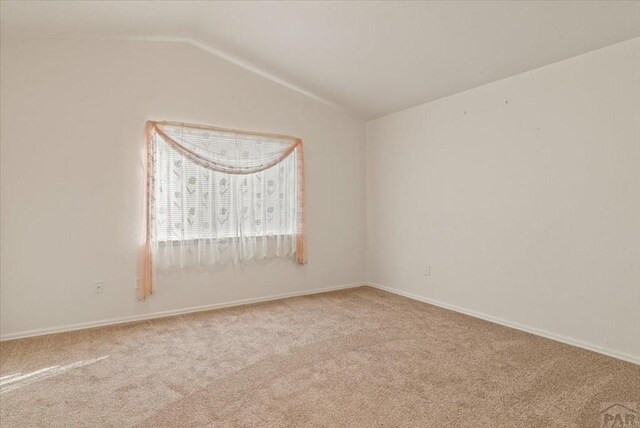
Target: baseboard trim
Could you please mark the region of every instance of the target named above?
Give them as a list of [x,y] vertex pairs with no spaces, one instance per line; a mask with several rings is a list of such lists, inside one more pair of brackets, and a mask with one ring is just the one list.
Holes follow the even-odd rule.
[[19,339],[73,331],[108,326],[129,323],[193,313],[258,303],[279,300],[287,298],[318,294],[334,291],[365,286],[365,283],[351,283],[338,286],[321,288],[298,292],[293,292],[261,297],[237,300],[233,301],[199,306],[190,307],[173,310],[162,311],[145,314],[87,322],[71,324],[49,328],[32,330],[6,334],[0,336],[0,342]]
[[450,310],[504,326],[529,333],[566,344],[601,354],[631,363],[640,365],[640,357],[602,347],[586,342],[532,327],[515,322],[492,316],[472,310],[460,307],[393,288],[383,286],[379,284],[368,282],[367,285],[377,289]]

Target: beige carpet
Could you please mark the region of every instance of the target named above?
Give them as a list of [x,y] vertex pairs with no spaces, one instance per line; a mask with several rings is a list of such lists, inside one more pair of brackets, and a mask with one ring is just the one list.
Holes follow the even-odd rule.
[[3,383],[0,396],[1,427],[57,426],[66,427],[139,426],[143,427],[258,426],[329,426],[504,427],[600,427],[602,405],[609,402],[640,403],[640,366],[617,360],[366,287],[125,325],[1,343],[0,375]]

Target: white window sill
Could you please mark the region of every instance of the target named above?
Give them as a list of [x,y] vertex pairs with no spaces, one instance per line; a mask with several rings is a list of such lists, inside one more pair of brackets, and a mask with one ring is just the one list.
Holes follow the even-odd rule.
[[159,246],[180,245],[184,243],[195,243],[199,241],[211,242],[228,241],[238,241],[246,238],[259,240],[268,239],[275,239],[279,238],[284,239],[290,239],[294,238],[296,234],[292,233],[287,234],[271,235],[246,235],[242,237],[232,235],[221,237],[210,238],[206,237],[196,238],[192,238],[184,240],[174,239],[158,240],[157,243]]

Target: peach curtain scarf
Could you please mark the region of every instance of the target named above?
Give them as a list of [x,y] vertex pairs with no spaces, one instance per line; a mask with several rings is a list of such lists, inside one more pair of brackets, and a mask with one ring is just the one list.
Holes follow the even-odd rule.
[[[295,256],[296,263],[306,264],[305,190],[303,144],[300,138],[284,135],[251,132],[200,125],[165,121],[149,121],[146,126],[145,199],[145,243],[143,248],[141,265],[142,269],[138,296],[143,299],[153,294],[154,248],[157,248],[158,238],[154,229],[155,201],[159,187],[155,177],[158,149],[158,144],[164,144],[174,151],[171,156],[178,156],[179,160],[172,161],[178,166],[183,160],[209,171],[223,174],[242,175],[257,174],[274,167],[295,155],[296,193],[296,210],[294,241],[291,251]],[[230,155],[224,147],[237,147],[240,140],[247,150],[236,150]],[[250,150],[254,144],[268,148],[258,151]],[[236,223],[235,228],[242,227]],[[186,239],[183,232],[182,239]],[[211,237],[207,239],[218,239]]]

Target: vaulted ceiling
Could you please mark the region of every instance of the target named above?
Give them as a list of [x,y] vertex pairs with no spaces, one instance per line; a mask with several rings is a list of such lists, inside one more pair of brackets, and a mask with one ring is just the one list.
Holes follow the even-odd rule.
[[520,1],[340,2],[300,2],[118,1],[54,1],[46,2],[2,1],[0,13],[2,37],[43,36],[66,37],[105,37],[185,41],[308,94],[350,108],[367,120],[449,95],[625,40],[640,36],[640,2],[632,1]]

